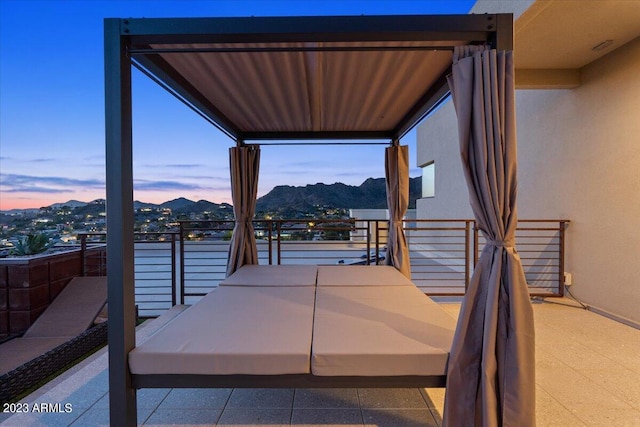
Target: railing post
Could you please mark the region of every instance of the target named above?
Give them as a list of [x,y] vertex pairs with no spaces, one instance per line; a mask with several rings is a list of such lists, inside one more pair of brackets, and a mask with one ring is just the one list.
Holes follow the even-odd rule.
[[474,270],[476,266],[478,261],[478,255],[479,235],[477,225],[474,219],[473,222],[473,249],[474,253],[473,258],[473,264]]
[[566,225],[564,221],[559,221],[559,262],[558,281],[559,293],[560,297],[564,297],[564,275],[565,253],[565,225]]
[[375,238],[378,246],[379,246],[380,238],[379,222],[377,219],[375,222],[376,226],[375,227]]
[[276,221],[276,228],[277,248],[277,265],[281,265],[281,220]]
[[108,272],[107,269],[107,264],[106,237],[106,233],[105,235],[105,246],[101,250],[99,253],[99,262],[98,273],[96,273],[100,276],[106,276]]
[[268,261],[269,265],[273,265],[273,256],[272,252],[273,248],[272,241],[272,236],[273,220],[268,220]]
[[185,292],[185,248],[184,231],[183,224],[184,223],[180,222],[179,235],[180,239],[180,304],[184,304],[185,302],[184,296]]
[[175,306],[177,301],[176,294],[176,277],[175,273],[176,265],[176,256],[175,251],[176,247],[176,234],[171,232],[171,272],[172,270],[171,278],[172,300],[172,306]]
[[375,220],[376,228],[375,226],[376,231],[375,238],[375,265],[378,265],[380,260],[379,261],[380,249],[380,245],[378,229],[378,220]]
[[470,227],[471,223],[468,219],[465,223],[465,278],[464,276],[465,284],[465,294],[468,289],[469,284],[470,280],[470,261],[471,255],[470,246],[471,242]]
[[82,261],[81,270],[81,274],[82,276],[86,276],[86,235],[84,234],[80,234],[81,242],[81,257]]
[[[370,263],[370,259],[371,239],[371,220],[366,219],[366,248],[367,253],[366,257],[368,266]],[[377,239],[376,241],[376,248],[377,246]]]

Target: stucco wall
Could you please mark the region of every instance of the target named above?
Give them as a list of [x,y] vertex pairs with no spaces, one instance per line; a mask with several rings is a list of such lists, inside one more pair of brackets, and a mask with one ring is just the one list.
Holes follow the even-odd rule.
[[[518,206],[520,218],[571,219],[567,237],[567,262],[565,270],[573,274],[573,293],[591,306],[640,324],[640,200],[640,39],[636,39],[581,70],[582,86],[568,90],[518,90],[516,94],[519,176]],[[418,131],[418,166],[434,160],[436,165],[435,198],[418,200],[418,218],[452,217],[458,218],[471,216],[458,153],[456,118],[450,101],[422,124]]]
[[418,218],[431,219],[465,219],[472,218],[472,213],[469,205],[467,188],[465,183],[459,155],[459,147],[456,117],[452,102],[448,101],[435,112],[422,124],[417,129],[417,166],[422,167],[430,162],[434,161],[434,197],[418,199],[416,203]]

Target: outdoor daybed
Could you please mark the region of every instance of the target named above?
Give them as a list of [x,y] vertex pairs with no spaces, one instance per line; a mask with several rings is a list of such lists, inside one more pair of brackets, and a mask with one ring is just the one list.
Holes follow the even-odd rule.
[[129,363],[135,387],[399,387],[444,387],[447,360],[456,321],[392,266],[267,266],[249,265],[241,268],[222,282],[221,286],[180,314],[148,340],[129,353]]
[[[442,425],[535,426],[534,328],[533,315],[521,262],[515,247],[517,175],[513,25],[512,14],[467,15],[105,19],[105,110],[108,232],[107,245],[109,320],[109,384],[110,424],[121,426],[136,426],[136,387],[234,386],[241,387],[392,385],[406,387],[445,384],[447,389]],[[459,148],[472,211],[486,242],[469,283],[452,342],[450,323],[443,320],[441,310],[411,284],[369,281],[366,275],[380,270],[326,270],[318,266],[316,283],[289,283],[294,275],[281,277],[289,286],[279,285],[280,266],[271,271],[272,287],[259,280],[223,285],[174,320],[149,341],[136,346],[135,328],[134,203],[132,70],[134,66],[230,138],[230,174],[235,224],[229,248],[226,275],[243,274],[243,266],[259,264],[253,227],[262,146],[281,144],[324,144],[384,144],[389,224],[385,262],[406,278],[411,278],[409,250],[402,226],[409,202],[409,150],[399,140],[451,96],[458,119]],[[344,273],[346,281],[332,281]]]

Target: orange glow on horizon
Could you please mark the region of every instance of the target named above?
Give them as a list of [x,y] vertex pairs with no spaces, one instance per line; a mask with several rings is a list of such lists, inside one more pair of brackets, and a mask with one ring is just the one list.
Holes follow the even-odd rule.
[[[48,198],[33,196],[14,196],[8,197],[5,193],[0,196],[0,211],[5,211],[17,209],[38,209],[42,207],[49,206],[55,203],[61,202],[62,201],[53,198]],[[63,201],[72,200],[68,198]]]
[[[52,195],[44,194],[14,193],[0,193],[0,211],[7,211],[15,209],[37,209],[59,203],[63,203],[71,200],[75,200],[87,203],[97,199],[105,199],[104,193],[70,193]],[[159,204],[182,197],[186,198],[195,202],[204,199],[214,203],[227,203],[232,204],[230,195],[226,192],[217,192],[209,194],[175,194],[159,192],[135,192],[133,200],[148,203]]]

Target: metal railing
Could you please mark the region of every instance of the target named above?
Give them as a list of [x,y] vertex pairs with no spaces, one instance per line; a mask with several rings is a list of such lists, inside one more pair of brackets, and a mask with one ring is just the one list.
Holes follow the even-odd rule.
[[[162,233],[136,233],[134,263],[136,299],[142,317],[156,315],[176,304],[191,304],[216,287],[225,278],[230,236],[234,225],[232,221],[182,221],[178,231]],[[302,220],[254,220],[260,264],[316,264],[320,265],[377,264],[386,256],[388,220],[340,219],[306,219]],[[447,219],[421,220],[410,219],[403,222],[410,252],[412,281],[428,295],[464,295],[485,240],[471,219],[451,220]],[[516,234],[517,249],[522,261],[531,296],[562,296],[564,288],[565,231],[569,220],[520,220]],[[105,251],[87,250],[104,244],[105,233],[80,234],[84,263],[83,267],[86,274],[106,273]]]
[[[535,220],[519,220],[516,232],[516,248],[522,262],[530,293],[533,296],[564,296],[565,232],[570,220],[551,220],[537,219]],[[485,241],[476,228],[474,232],[475,251],[474,258],[474,266],[477,262],[479,250],[484,245]]]
[[472,268],[472,253],[471,240],[474,221],[470,220],[457,220],[435,219],[433,220],[412,220],[405,222],[405,232],[409,246],[412,277],[412,281],[427,294],[434,295],[463,295],[468,285]]
[[[259,264],[333,264],[344,258],[361,256],[362,251],[368,247],[366,244],[355,244],[349,240],[352,233],[357,230],[365,230],[363,226],[358,227],[353,219],[325,219],[321,220],[257,220],[253,222],[257,241]],[[190,303],[216,287],[225,278],[230,236],[235,224],[231,221],[208,220],[206,221],[181,221],[178,234],[180,238],[179,253],[179,298],[181,303]]]
[[[134,244],[134,264],[135,300],[140,317],[152,317],[160,314],[178,303],[177,296],[178,289],[177,262],[178,233],[172,232],[165,233],[136,233]],[[107,275],[106,252],[106,233],[84,233],[79,236],[83,262],[82,267],[83,275]]]

